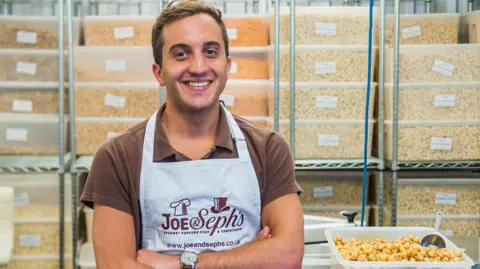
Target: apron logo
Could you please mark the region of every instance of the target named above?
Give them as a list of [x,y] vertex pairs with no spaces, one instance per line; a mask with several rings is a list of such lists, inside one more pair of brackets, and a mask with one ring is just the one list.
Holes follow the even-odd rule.
[[174,216],[184,216],[188,215],[187,207],[191,205],[191,201],[188,199],[184,199],[177,201],[170,204],[170,208],[174,208]]
[[227,233],[240,231],[244,221],[244,216],[242,212],[227,205],[228,197],[217,197],[213,199],[213,205],[209,211],[206,207],[199,210],[195,217],[188,217],[188,212],[187,208],[191,205],[191,200],[187,199],[182,199],[171,203],[170,206],[174,211],[173,216],[170,214],[162,214],[163,218],[162,225],[165,234],[171,234],[175,235],[180,234],[208,234],[211,236],[216,233]]

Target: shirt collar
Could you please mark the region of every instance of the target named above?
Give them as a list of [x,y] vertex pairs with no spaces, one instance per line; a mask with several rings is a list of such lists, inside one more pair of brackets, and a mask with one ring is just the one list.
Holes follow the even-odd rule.
[[[159,110],[156,121],[154,141],[154,162],[162,161],[171,156],[177,154],[175,150],[170,144],[167,137],[162,125],[162,115],[165,110],[166,104],[163,104]],[[217,127],[215,142],[215,149],[219,147],[227,149],[233,153],[234,148],[234,144],[232,138],[229,125],[225,112],[221,107],[220,111],[219,120]]]

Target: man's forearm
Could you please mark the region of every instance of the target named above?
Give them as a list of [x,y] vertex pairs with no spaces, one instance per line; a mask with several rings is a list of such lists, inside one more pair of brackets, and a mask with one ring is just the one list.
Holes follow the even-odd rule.
[[200,254],[199,258],[199,262],[196,268],[203,269],[259,269],[272,268],[293,269],[297,269],[301,268],[301,263],[303,256],[303,241],[300,246],[297,242],[286,243],[284,239],[280,239],[272,237],[271,239],[256,241],[238,248],[223,252],[213,252]]

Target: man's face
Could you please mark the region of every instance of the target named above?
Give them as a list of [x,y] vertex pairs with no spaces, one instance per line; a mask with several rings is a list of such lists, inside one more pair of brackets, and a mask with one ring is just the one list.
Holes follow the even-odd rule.
[[222,32],[220,27],[213,18],[206,14],[199,14],[188,17],[175,21],[167,25],[163,29],[163,35],[164,45],[162,51],[163,60],[161,70],[154,64],[153,71],[157,79],[162,86],[166,86],[167,92],[167,98],[174,103],[180,109],[190,112],[196,112],[211,108],[219,100],[219,96],[223,91],[227,80],[231,62],[226,56],[224,44],[222,37]]

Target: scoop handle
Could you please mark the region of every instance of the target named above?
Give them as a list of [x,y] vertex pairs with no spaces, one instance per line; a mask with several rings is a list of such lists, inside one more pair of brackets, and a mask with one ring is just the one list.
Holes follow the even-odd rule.
[[442,214],[441,212],[437,212],[436,219],[435,228],[435,232],[438,233],[440,228],[440,226],[442,219]]

